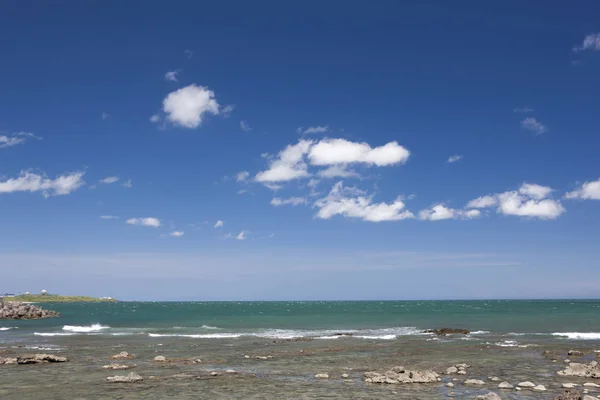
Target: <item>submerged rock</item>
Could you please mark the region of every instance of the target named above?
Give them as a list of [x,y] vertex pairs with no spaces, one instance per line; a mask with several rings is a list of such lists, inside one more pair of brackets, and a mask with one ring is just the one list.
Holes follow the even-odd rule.
[[156,362],[165,362],[167,361],[166,357],[162,356],[157,356],[153,358],[153,361]]
[[469,379],[464,382],[467,385],[485,385],[485,382],[481,380],[473,379]]
[[119,375],[111,377],[106,377],[107,381],[111,382],[120,383],[129,383],[143,381],[143,378],[139,375],[133,372],[125,376]]
[[582,396],[579,392],[575,391],[565,391],[565,392],[552,399],[555,400],[583,400]]
[[18,302],[6,302],[0,301],[0,320],[5,319],[25,320],[34,319],[38,319],[56,317],[61,316],[58,312],[47,310],[35,305]]
[[110,359],[133,359],[134,357],[134,356],[125,351],[123,351],[110,357]]
[[588,382],[583,384],[584,387],[589,387],[600,388],[600,385],[596,384],[597,383]]
[[475,398],[477,400],[502,400],[500,396],[497,394],[493,392],[490,392],[484,395],[480,395]]
[[536,386],[535,384],[529,381],[524,381],[526,382],[519,382],[517,386],[521,388],[532,388]]
[[584,354],[583,352],[575,350],[569,350],[568,353],[569,356],[583,356]]
[[538,385],[534,387],[531,389],[534,391],[545,391],[547,390],[545,386],[543,385]]
[[452,328],[442,328],[440,329],[428,329],[422,332],[425,333],[432,333],[441,336],[445,336],[451,334],[469,334],[470,330],[458,328],[460,329]]
[[67,362],[68,358],[63,356],[59,356],[51,354],[30,354],[26,355],[22,355],[17,357],[17,364],[28,364],[49,363],[60,363]]
[[319,373],[321,374],[316,374],[315,377],[317,379],[329,379],[329,375],[325,373]]
[[451,382],[450,382],[446,384],[446,387],[453,388],[455,385]]
[[113,365],[112,363],[110,364],[105,365],[101,368],[105,369],[116,370],[124,370],[133,368],[137,365],[133,364],[134,365],[117,364],[115,362]]
[[0,357],[0,365],[17,364],[17,358],[15,357]]
[[574,376],[594,378],[600,378],[600,366],[597,361],[593,361],[588,364],[578,363],[569,363],[568,367],[561,371],[558,371],[557,374],[563,376]]
[[458,368],[454,366],[453,366],[446,369],[445,374],[449,375],[452,374],[458,373]]
[[499,382],[502,380],[498,377],[494,377],[496,376],[492,377],[489,377],[487,378],[494,382]]
[[578,384],[572,383],[564,383],[560,386],[563,388],[571,389],[579,386]]
[[348,379],[349,377],[349,375],[345,373],[341,375],[341,378],[344,379]]
[[365,373],[365,382],[370,383],[384,383],[391,384],[414,383],[429,383],[436,382],[440,379],[438,374],[431,370],[408,370],[403,367],[399,366],[391,369],[383,374],[375,372],[369,372]]

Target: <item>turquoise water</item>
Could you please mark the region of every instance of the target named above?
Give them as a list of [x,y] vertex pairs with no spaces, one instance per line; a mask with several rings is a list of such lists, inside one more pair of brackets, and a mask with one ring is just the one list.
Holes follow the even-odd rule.
[[[557,376],[572,348],[586,353],[576,360],[587,362],[596,359],[600,351],[600,301],[549,301],[443,301],[379,302],[128,302],[115,303],[43,304],[45,308],[61,311],[61,318],[27,321],[0,321],[0,357],[15,357],[22,353],[43,352],[64,355],[70,358],[68,363],[31,366],[17,365],[0,365],[0,399],[145,399],[386,399],[472,399],[491,390],[498,391],[496,383],[487,377],[497,376],[512,383],[531,381],[548,387],[546,392],[518,391],[500,392],[503,399],[550,399],[562,391],[561,384],[569,381],[581,385],[590,379]],[[365,383],[363,377],[366,371],[384,372],[398,364],[413,369],[433,369],[442,375],[439,383],[408,385],[376,385]],[[131,371],[111,371],[102,368],[113,354],[129,351],[136,358],[122,361],[145,379],[141,383],[120,385],[107,382],[107,376],[125,375]],[[422,333],[425,329],[441,327],[467,328],[472,334],[443,337]],[[465,376],[449,376],[441,374],[447,367],[458,363],[472,364]],[[475,387],[465,384],[464,379],[482,379],[486,385]],[[168,363],[152,362],[156,355],[167,356]],[[317,372],[330,374],[328,380],[314,379]],[[453,381],[456,387],[449,389],[444,385]],[[600,395],[600,390],[590,388],[591,394]],[[227,369],[234,369],[237,374],[226,374]]]

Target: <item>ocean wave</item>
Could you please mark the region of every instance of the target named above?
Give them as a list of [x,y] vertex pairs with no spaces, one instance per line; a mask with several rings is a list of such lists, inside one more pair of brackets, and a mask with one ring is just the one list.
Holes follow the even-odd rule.
[[34,335],[39,336],[46,336],[50,337],[55,336],[69,336],[76,335],[76,333],[46,333],[34,332]]
[[481,330],[479,331],[474,331],[469,333],[472,335],[478,335],[487,334],[491,333],[489,331]]
[[0,331],[7,331],[13,329],[18,329],[15,327],[0,327]]
[[600,333],[594,332],[589,332],[585,333],[579,332],[555,332],[557,333],[552,333],[553,336],[565,337],[569,339],[578,340],[600,340]]
[[363,339],[380,340],[392,340],[397,338],[397,335],[389,334],[387,335],[381,335],[377,336],[369,335],[359,335],[355,336],[355,337]]
[[218,330],[223,329],[218,327],[207,325],[202,325],[201,328],[211,330]]
[[204,334],[165,334],[149,333],[148,336],[151,337],[183,337],[188,338],[211,339],[237,338],[243,336],[242,334],[234,333],[226,333]]
[[512,347],[525,348],[533,346],[536,346],[533,344],[521,344],[518,342],[514,340],[503,340],[505,341],[495,343],[496,346],[503,347]]
[[83,333],[98,332],[102,330],[108,329],[110,328],[109,326],[105,326],[98,324],[92,324],[94,325],[86,326],[73,326],[67,325],[63,326],[62,330],[72,332],[79,333]]

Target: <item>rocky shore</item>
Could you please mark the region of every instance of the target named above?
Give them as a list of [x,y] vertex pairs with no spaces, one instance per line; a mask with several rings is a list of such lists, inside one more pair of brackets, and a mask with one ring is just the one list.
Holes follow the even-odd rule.
[[12,302],[0,301],[0,320],[5,319],[17,320],[36,319],[56,317],[60,316],[60,313],[50,310],[46,310],[36,305],[19,302]]

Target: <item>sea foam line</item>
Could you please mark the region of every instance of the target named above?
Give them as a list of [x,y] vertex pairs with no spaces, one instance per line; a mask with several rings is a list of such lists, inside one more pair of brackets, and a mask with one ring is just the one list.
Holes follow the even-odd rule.
[[78,333],[83,333],[98,332],[106,329],[110,329],[110,327],[108,326],[104,326],[100,324],[92,324],[94,325],[86,326],[73,326],[67,325],[63,326],[62,330],[65,331],[73,332]]
[[600,340],[600,333],[594,332],[556,332],[551,334],[554,336],[563,337],[574,340]]

